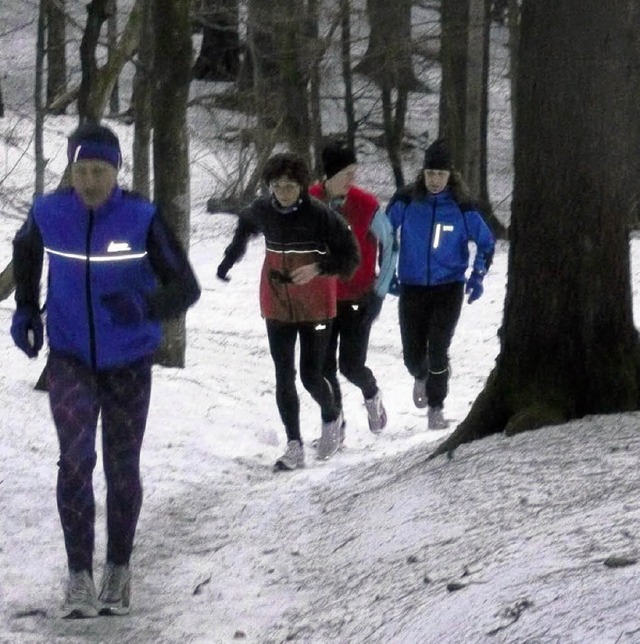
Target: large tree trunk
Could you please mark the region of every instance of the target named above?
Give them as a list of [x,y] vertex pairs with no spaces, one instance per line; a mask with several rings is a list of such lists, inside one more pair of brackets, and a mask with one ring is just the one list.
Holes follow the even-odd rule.
[[[187,117],[187,104],[190,79],[192,48],[189,15],[189,0],[155,0],[153,7],[155,40],[155,75],[153,158],[155,201],[167,222],[186,249],[189,240],[190,216],[189,155]],[[163,366],[174,367],[185,367],[186,340],[185,315],[182,316],[165,324],[163,342],[156,356],[156,361]]]
[[486,386],[465,420],[435,453],[450,451],[461,443],[501,431],[510,434],[593,414],[634,411],[640,406],[640,351],[632,311],[628,226],[631,211],[637,208],[634,160],[640,147],[640,44],[635,36],[640,31],[640,6],[627,0],[612,0],[605,5],[598,0],[540,0],[523,4],[519,74],[518,78],[515,176],[509,269],[500,354]]

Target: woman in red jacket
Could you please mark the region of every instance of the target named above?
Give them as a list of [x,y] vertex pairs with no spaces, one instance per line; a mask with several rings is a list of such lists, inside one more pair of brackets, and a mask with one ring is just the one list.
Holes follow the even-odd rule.
[[[394,272],[396,255],[392,230],[386,215],[375,196],[354,184],[357,160],[354,151],[340,141],[334,141],[323,147],[322,157],[325,180],[310,187],[310,194],[327,203],[345,218],[357,240],[361,257],[359,267],[349,279],[337,281],[337,316],[334,322],[325,365],[325,376],[332,385],[338,404],[342,408],[342,398],[337,376],[338,367],[344,376],[361,390],[368,416],[369,429],[374,433],[380,433],[386,425],[387,417],[375,376],[366,364],[371,327],[378,315]],[[340,437],[344,440],[344,426]]]
[[299,420],[299,401],[296,387],[295,348],[298,337],[300,341],[300,376],[304,386],[321,408],[322,432],[318,447],[318,458],[327,459],[339,449],[342,413],[330,384],[323,375],[326,352],[336,311],[336,275],[349,277],[359,264],[358,248],[353,235],[343,219],[330,208],[308,196],[309,172],[303,160],[291,153],[275,154],[268,160],[263,171],[263,179],[269,188],[269,195],[257,198],[241,212],[234,236],[217,271],[219,279],[228,280],[227,272],[244,255],[248,240],[260,232],[264,235],[266,249],[260,284],[260,306],[266,324],[270,350],[276,371],[276,402],[287,436],[287,451],[275,464],[276,470],[293,470],[304,466],[304,452]]

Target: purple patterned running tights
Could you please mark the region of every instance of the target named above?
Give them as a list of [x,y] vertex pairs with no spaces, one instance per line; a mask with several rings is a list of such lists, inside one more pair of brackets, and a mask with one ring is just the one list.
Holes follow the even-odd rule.
[[47,365],[47,382],[51,409],[59,440],[60,458],[58,462],[57,501],[70,571],[93,570],[95,504],[92,479],[96,460],[95,444],[98,416],[102,415],[102,451],[107,490],[107,561],[117,564],[128,564],[131,555],[134,537],[143,497],[139,468],[140,454],[149,407],[151,384],[151,357],[146,357],[122,367],[95,372],[75,358],[50,351]]

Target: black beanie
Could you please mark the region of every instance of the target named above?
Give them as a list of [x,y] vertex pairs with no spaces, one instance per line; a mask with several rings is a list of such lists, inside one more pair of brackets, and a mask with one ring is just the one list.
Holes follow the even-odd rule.
[[327,179],[329,179],[348,166],[357,163],[355,152],[343,142],[335,141],[325,146],[322,151],[321,155],[324,172]]
[[451,170],[452,166],[451,158],[447,144],[445,139],[439,139],[430,144],[425,153],[423,168],[428,169]]
[[68,163],[73,163],[80,160],[96,159],[104,161],[118,169],[121,164],[121,153],[118,136],[110,129],[93,122],[84,122],[69,137],[67,151]]

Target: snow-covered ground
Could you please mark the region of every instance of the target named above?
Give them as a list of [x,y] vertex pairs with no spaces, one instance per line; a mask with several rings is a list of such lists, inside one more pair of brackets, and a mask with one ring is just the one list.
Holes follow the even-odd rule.
[[[275,405],[273,370],[256,294],[263,242],[255,242],[226,285],[215,278],[215,269],[232,230],[233,216],[208,214],[205,207],[220,154],[199,137],[201,126],[192,129],[192,235],[190,253],[203,289],[202,299],[189,313],[187,367],[182,370],[155,368],[151,411],[142,457],[145,497],[134,551],[132,611],[129,617],[66,622],[55,617],[66,576],[65,555],[55,502],[57,445],[46,396],[33,390],[46,356],[30,361],[13,346],[9,334],[12,300],[0,304],[0,642],[137,643],[311,642],[465,644],[478,642],[607,644],[640,642],[640,427],[638,414],[599,416],[506,439],[499,435],[460,448],[453,459],[424,460],[446,432],[427,431],[425,414],[411,405],[411,379],[402,364],[395,297],[388,297],[372,335],[369,363],[379,380],[389,415],[389,427],[378,437],[369,432],[360,394],[353,386],[343,383],[347,430],[346,449],[329,461],[318,462],[308,447],[306,470],[275,475],[270,468],[286,443]],[[481,300],[464,308],[451,351],[453,374],[446,415],[462,421],[494,364],[507,275],[507,244],[501,243]],[[33,180],[33,163],[28,147],[33,125],[21,110],[12,110],[0,123],[0,264],[4,267],[11,255],[11,240],[24,215]],[[503,130],[508,100],[494,91],[492,188],[499,202],[509,193],[509,139]],[[76,123],[72,116],[47,119],[46,149],[52,185],[64,164],[65,135]],[[104,485],[100,463],[96,470],[97,525],[96,570],[104,559]],[[303,436],[309,444],[319,433],[319,413],[301,386]],[[380,161],[364,155],[361,184],[376,191]],[[631,241],[636,320],[640,306],[640,243]],[[115,124],[125,150],[130,150],[131,129]]]

